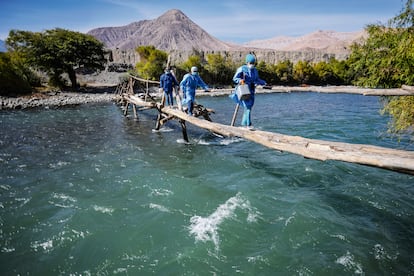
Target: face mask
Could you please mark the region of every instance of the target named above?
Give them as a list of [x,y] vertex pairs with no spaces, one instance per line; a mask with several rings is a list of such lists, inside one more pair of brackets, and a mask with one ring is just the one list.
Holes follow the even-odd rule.
[[198,75],[198,72],[192,72],[191,74],[195,76],[196,75]]
[[255,67],[254,64],[249,64],[251,63],[247,64],[247,66],[250,70],[251,69]]

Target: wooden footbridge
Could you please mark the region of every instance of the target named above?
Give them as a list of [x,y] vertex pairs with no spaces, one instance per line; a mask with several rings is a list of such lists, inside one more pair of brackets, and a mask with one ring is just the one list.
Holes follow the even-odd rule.
[[[188,137],[186,127],[186,122],[190,123],[194,125],[225,137],[239,137],[278,151],[284,151],[304,156],[306,158],[314,159],[323,161],[328,160],[335,160],[356,163],[405,173],[414,175],[414,151],[407,151],[369,145],[344,143],[304,138],[299,136],[292,136],[264,131],[258,130],[252,130],[242,127],[236,127],[212,122],[209,115],[214,111],[199,105],[195,106],[195,112],[194,116],[190,116],[182,111],[180,95],[175,92],[178,106],[163,106],[163,99],[158,101],[148,93],[148,83],[152,83],[156,84],[159,82],[149,82],[145,80],[130,76],[128,81],[118,87],[116,92],[119,96],[119,102],[123,104],[125,109],[124,115],[126,116],[130,105],[137,119],[137,110],[153,109],[157,109],[159,113],[156,124],[156,129],[169,120],[174,119],[178,120],[182,128],[183,137],[188,143]],[[133,90],[134,82],[138,80],[147,82],[147,86],[146,93],[139,95],[135,95]]]

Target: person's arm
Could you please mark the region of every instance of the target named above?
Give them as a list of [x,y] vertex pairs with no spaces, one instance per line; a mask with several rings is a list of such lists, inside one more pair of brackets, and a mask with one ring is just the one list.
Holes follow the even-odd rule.
[[238,68],[234,76],[233,77],[233,82],[236,84],[240,84],[240,81],[245,78],[243,78],[243,74],[242,67]]
[[160,80],[160,88],[164,88],[164,75],[161,75]]
[[200,76],[197,75],[197,82],[198,86],[202,87],[204,90],[208,91],[209,89],[208,85],[202,80]]
[[176,80],[175,76],[172,75],[173,82],[173,86],[178,86],[179,85],[177,79]]
[[254,83],[257,85],[266,85],[266,81],[261,79],[260,78],[257,70],[255,67],[255,78]]
[[183,78],[183,79],[180,83],[180,87],[183,92],[185,92],[185,89],[184,88],[187,82],[188,76],[188,74],[186,74]]

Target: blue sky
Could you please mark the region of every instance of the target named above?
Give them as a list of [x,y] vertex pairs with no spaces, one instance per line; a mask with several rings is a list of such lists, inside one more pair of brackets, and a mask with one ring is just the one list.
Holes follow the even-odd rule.
[[11,29],[16,29],[30,31],[41,31],[58,27],[85,33],[94,28],[112,26],[121,26],[137,21],[156,18],[171,9],[180,9],[193,21],[215,37],[224,41],[240,43],[258,39],[265,39],[280,36],[299,36],[319,30],[333,30],[343,32],[362,30],[367,24],[376,23],[385,23],[401,11],[406,0],[254,0],[219,0],[198,1],[194,0],[149,0],[145,1],[127,0],[0,0],[0,39],[5,39]]

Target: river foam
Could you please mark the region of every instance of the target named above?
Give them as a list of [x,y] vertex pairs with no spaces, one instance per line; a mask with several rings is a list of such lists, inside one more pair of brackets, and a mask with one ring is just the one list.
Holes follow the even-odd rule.
[[211,241],[215,246],[216,251],[220,250],[219,249],[220,239],[218,231],[221,224],[225,221],[231,219],[235,216],[235,211],[239,208],[248,212],[247,219],[246,217],[247,222],[252,222],[256,220],[257,214],[252,208],[249,201],[243,197],[239,191],[235,196],[230,198],[224,203],[218,206],[218,208],[211,214],[207,217],[203,217],[196,215],[191,217],[190,221],[191,225],[189,227],[190,234],[195,237],[196,242],[200,241],[205,242]]

